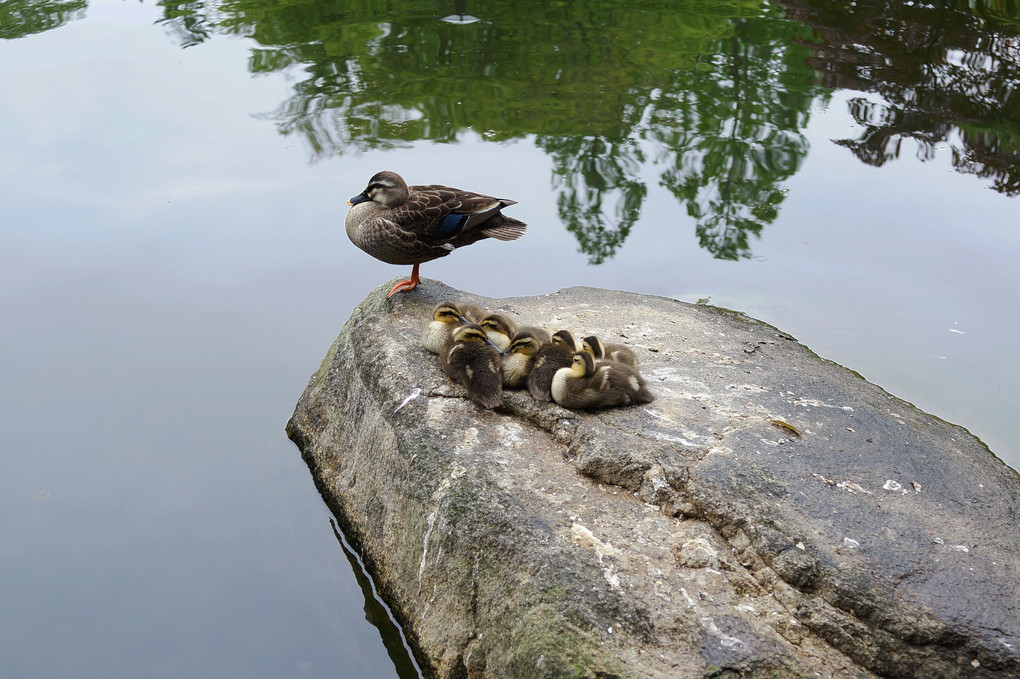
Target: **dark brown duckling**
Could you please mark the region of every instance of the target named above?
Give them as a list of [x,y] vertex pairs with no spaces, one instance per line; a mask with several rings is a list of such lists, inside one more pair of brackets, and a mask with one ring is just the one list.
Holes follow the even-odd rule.
[[502,402],[502,387],[501,354],[491,343],[480,326],[472,323],[459,326],[454,330],[451,343],[447,351],[441,354],[441,364],[448,376],[465,387],[470,398],[483,407],[489,409],[499,406]]
[[551,393],[554,401],[563,407],[590,409],[646,403],[653,401],[655,397],[647,388],[643,379],[637,371],[624,364],[613,361],[596,361],[587,351],[580,351],[574,355],[570,366],[558,370],[551,385]]
[[553,334],[550,342],[542,345],[536,354],[533,366],[527,377],[526,384],[530,395],[537,400],[547,402],[552,400],[550,388],[557,370],[571,365],[572,358],[575,353],[581,350],[580,346],[570,331],[561,330]]
[[622,363],[632,368],[637,369],[638,365],[637,357],[634,351],[625,345],[612,343],[608,344],[604,344],[598,336],[590,336],[582,339],[582,346],[583,350],[589,353],[597,360],[610,360]]
[[551,341],[551,336],[548,331],[537,327],[523,327],[518,329],[508,347],[503,353],[502,362],[504,388],[525,388],[526,379],[535,361],[535,357],[542,345]]

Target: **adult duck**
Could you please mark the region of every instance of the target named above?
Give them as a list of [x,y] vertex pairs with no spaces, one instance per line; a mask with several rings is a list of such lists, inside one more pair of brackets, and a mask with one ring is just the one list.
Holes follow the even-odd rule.
[[373,176],[364,191],[347,201],[350,206],[345,222],[347,235],[356,246],[377,259],[390,264],[413,264],[411,277],[394,285],[387,296],[412,289],[420,283],[419,264],[447,255],[455,249],[489,237],[506,241],[514,240],[525,234],[526,224],[501,213],[503,208],[517,203],[513,200],[501,199],[440,185],[408,186],[399,174],[383,170]]

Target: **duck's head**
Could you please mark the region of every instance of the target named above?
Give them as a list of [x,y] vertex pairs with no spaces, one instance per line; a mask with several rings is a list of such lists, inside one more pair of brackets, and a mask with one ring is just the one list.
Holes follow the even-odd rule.
[[522,354],[528,356],[536,355],[542,343],[535,336],[531,331],[523,331],[517,333],[504,353],[507,354]]
[[591,376],[595,370],[595,360],[589,352],[585,351],[580,351],[574,354],[570,368],[571,375],[577,377]]
[[560,330],[552,335],[552,343],[568,347],[570,350],[575,352],[581,349],[572,333],[568,330]]
[[601,359],[605,357],[605,348],[603,342],[596,336],[587,336],[582,341],[582,350],[590,354],[594,359]]
[[472,323],[468,323],[457,328],[452,335],[453,342],[462,344],[471,342],[475,342],[488,345],[497,351],[499,351],[488,337],[483,329],[480,325]]
[[381,204],[387,208],[399,207],[407,201],[409,193],[407,185],[400,175],[391,171],[382,171],[373,176],[364,191],[348,200],[346,204],[353,206],[366,201],[373,201]]
[[447,324],[456,325],[467,322],[467,320],[463,315],[461,310],[454,302],[444,301],[437,304],[433,307],[432,316],[433,321]]

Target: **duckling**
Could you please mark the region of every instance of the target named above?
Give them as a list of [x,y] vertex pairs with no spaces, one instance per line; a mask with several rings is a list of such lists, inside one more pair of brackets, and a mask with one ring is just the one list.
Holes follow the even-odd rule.
[[472,323],[480,323],[488,315],[487,311],[478,305],[472,303],[460,302],[457,305],[461,312],[462,316]]
[[452,339],[453,331],[460,325],[470,322],[466,315],[465,306],[444,300],[434,306],[432,312],[432,320],[425,328],[422,335],[422,341],[425,348],[432,353],[440,354]]
[[486,336],[484,331],[478,324],[470,323],[458,327],[454,330],[451,343],[448,350],[441,354],[441,364],[447,375],[465,387],[470,398],[483,407],[489,409],[499,406],[502,402],[502,380],[500,352],[493,346]]
[[394,285],[387,296],[412,289],[420,283],[419,265],[447,255],[455,249],[489,237],[506,241],[516,240],[525,233],[527,224],[501,214],[501,210],[518,202],[439,185],[408,186],[399,174],[383,170],[372,177],[364,191],[347,201],[351,207],[345,219],[346,232],[351,242],[370,255],[386,263],[413,265],[411,277]]
[[502,360],[503,384],[505,388],[523,388],[541,345],[551,342],[551,337],[547,330],[536,327],[523,327],[518,329],[508,347],[504,350]]
[[596,361],[587,351],[580,351],[574,355],[570,366],[557,370],[552,382],[551,393],[554,401],[563,407],[591,409],[653,402],[655,397],[647,388],[643,379],[637,371],[621,363],[612,361]]
[[638,364],[637,357],[633,350],[621,344],[605,344],[596,336],[590,336],[582,339],[582,344],[583,350],[591,354],[597,360],[605,359],[615,361],[636,369],[638,368]]
[[490,314],[481,320],[479,324],[485,331],[490,340],[495,344],[498,349],[503,353],[508,348],[516,331],[516,327],[513,321],[504,315],[500,314]]
[[557,370],[570,366],[573,355],[582,349],[569,330],[561,330],[552,335],[551,342],[543,344],[539,349],[527,378],[526,383],[529,392],[536,400],[548,402],[552,399],[550,388]]

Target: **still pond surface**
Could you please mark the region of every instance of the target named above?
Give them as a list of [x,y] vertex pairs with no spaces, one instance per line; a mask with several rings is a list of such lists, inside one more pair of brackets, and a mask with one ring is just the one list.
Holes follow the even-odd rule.
[[531,225],[527,237],[513,243],[484,243],[423,267],[423,275],[494,298],[544,293],[573,285],[600,286],[722,305],[759,317],[929,412],[969,428],[1013,468],[1020,467],[1020,419],[1016,416],[1020,225],[1020,16],[1016,2],[856,2],[850,10],[822,0],[699,2],[432,2],[7,0],[0,4],[0,521],[0,672],[5,676],[415,677],[416,669],[332,527],[300,456],[282,432],[296,399],[353,307],[370,289],[408,271],[372,260],[349,244],[341,227],[346,203],[378,169],[395,169],[413,183],[444,183],[519,200],[509,213]]

